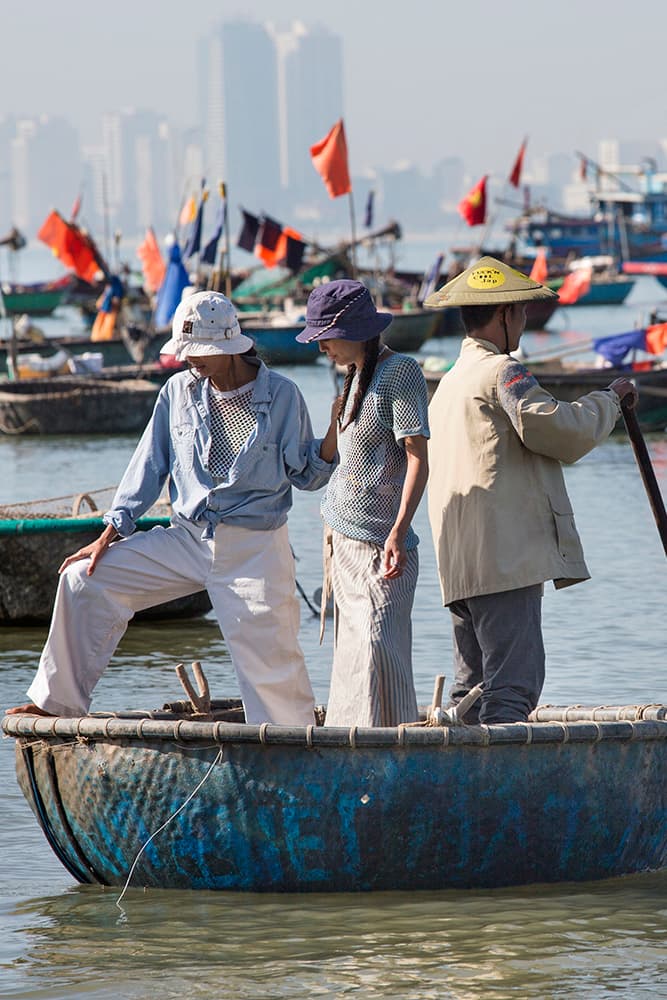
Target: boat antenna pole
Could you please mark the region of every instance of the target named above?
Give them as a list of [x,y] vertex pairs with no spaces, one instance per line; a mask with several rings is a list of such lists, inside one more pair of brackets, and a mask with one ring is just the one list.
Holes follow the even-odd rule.
[[225,182],[221,182],[221,196],[223,199],[223,223],[224,233],[223,250],[225,262],[225,293],[227,298],[231,300],[232,283],[231,280],[231,242],[229,236],[228,209],[228,204],[227,187]]
[[350,190],[349,195],[350,222],[351,228],[351,243],[350,250],[351,254],[352,276],[356,281],[357,275],[356,250],[355,248],[357,242],[356,235],[355,217],[353,195],[352,190]]
[[631,193],[633,192],[633,188],[628,184],[615,172],[603,167],[598,163],[576,149],[575,154],[585,163],[586,167],[591,166],[595,169],[597,177],[604,175],[614,178],[622,189]]
[[102,172],[102,178],[103,214],[104,243],[106,260],[112,260],[109,226],[109,207],[106,170]]

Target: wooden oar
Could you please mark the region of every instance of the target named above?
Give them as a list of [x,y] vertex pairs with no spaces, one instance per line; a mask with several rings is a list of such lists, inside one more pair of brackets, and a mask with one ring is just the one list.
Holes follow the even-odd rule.
[[634,408],[626,402],[627,397],[621,401],[622,413],[635,456],[649,500],[666,556],[667,554],[667,514],[663,500]]

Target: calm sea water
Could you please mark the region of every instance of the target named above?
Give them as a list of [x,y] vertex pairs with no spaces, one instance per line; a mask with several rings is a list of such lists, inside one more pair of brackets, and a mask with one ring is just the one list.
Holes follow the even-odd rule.
[[[0,996],[16,998],[178,998],[219,996],[245,998],[377,997],[414,998],[654,998],[667,996],[667,871],[598,883],[490,891],[354,895],[282,896],[130,891],[123,901],[128,921],[118,923],[117,891],[77,886],[51,852],[14,780],[13,740],[0,742]],[[610,440],[565,473],[593,579],[559,593],[547,588],[544,605],[547,673],[543,702],[600,704],[667,701],[667,667],[665,663],[665,560],[629,443],[622,437]],[[213,620],[173,624],[131,626],[97,691],[93,708],[154,707],[182,695],[174,671],[175,663],[201,659],[215,696],[237,692],[226,648]],[[0,439],[0,502],[13,502],[106,487],[118,480],[133,449],[135,438],[88,439]],[[414,663],[419,701],[430,702],[434,676],[443,671],[451,679],[449,621],[441,606],[424,504],[415,519],[421,537],[421,570],[414,616]],[[581,336],[626,331],[661,295],[656,284],[645,278],[623,308],[572,310],[554,319],[555,332],[525,336],[526,349],[543,350]],[[23,701],[45,636],[44,629],[1,629],[0,634],[0,707]],[[297,494],[290,522],[298,579],[309,598],[320,584],[319,495]],[[326,700],[331,651],[328,638],[320,649],[316,621],[303,601],[301,636],[318,699]],[[332,388],[327,367],[321,364],[287,371],[303,389],[317,430],[326,424]],[[667,437],[656,434],[648,443],[658,478],[667,496]],[[457,354],[458,341],[427,344],[421,353]],[[55,334],[72,321],[66,314],[47,323]]]

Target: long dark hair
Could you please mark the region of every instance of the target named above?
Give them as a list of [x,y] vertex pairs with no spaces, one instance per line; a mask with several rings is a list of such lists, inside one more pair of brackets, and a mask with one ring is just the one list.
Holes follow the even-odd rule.
[[348,426],[356,420],[375,369],[380,350],[380,337],[378,336],[364,342],[364,360],[359,375],[357,387],[348,419],[344,425],[342,421],[354,377],[357,370],[356,365],[352,364],[348,366],[342,393],[342,400],[338,418],[341,430],[345,430]]

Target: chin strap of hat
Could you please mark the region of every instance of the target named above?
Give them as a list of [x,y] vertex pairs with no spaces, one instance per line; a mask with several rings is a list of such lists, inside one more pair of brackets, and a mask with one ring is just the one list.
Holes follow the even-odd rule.
[[501,315],[501,320],[504,332],[505,338],[505,344],[504,353],[509,356],[510,354],[509,340],[509,336],[506,317],[505,312],[505,308],[504,306]]

